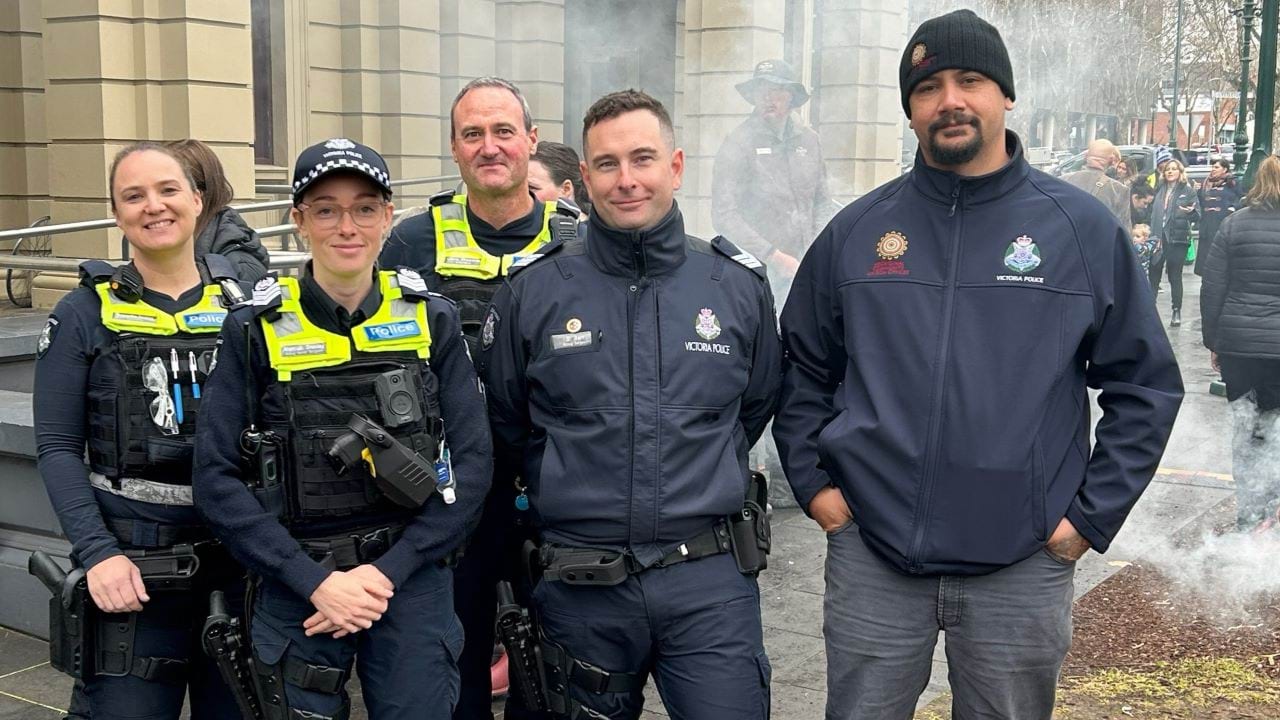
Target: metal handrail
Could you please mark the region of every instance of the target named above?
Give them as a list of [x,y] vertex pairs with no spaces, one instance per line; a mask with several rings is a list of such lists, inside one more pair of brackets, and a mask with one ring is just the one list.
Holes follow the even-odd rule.
[[[0,255],[0,269],[32,270],[76,273],[84,258],[38,257],[6,255]],[[310,257],[310,252],[295,252],[279,250],[274,250],[269,253],[270,258],[269,267],[273,269],[285,269],[301,267]],[[287,235],[296,232],[296,225],[289,223],[261,228],[256,230],[259,237],[271,237]],[[413,208],[403,208],[393,211],[393,217],[399,217]],[[112,259],[107,262],[123,262],[123,259]]]
[[[21,256],[0,256],[0,267],[24,270],[76,273],[83,259],[72,258]],[[269,269],[288,269],[300,267],[310,258],[310,253],[289,251],[272,251],[270,255]],[[108,263],[115,264],[126,262],[122,259],[107,259]]]
[[[103,219],[34,227],[0,230],[0,241],[11,240],[34,236],[63,234],[116,227],[115,219]],[[253,212],[289,208],[293,202],[289,199],[261,202],[229,206],[238,212]],[[394,187],[414,184],[441,183],[460,180],[462,176],[454,174],[392,181],[390,184]],[[257,231],[260,237],[268,237],[288,234],[293,232],[293,225],[276,225]],[[260,188],[277,187],[287,188],[287,186],[260,186]],[[0,264],[0,267],[15,267],[8,265]]]

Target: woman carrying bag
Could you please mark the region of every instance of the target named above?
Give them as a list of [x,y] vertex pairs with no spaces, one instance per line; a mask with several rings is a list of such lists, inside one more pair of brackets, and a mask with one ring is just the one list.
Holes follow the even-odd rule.
[[1191,244],[1191,223],[1199,216],[1199,203],[1195,189],[1187,179],[1182,163],[1171,159],[1164,167],[1152,206],[1151,236],[1159,241],[1159,248],[1151,263],[1149,277],[1154,293],[1158,293],[1161,276],[1167,265],[1171,296],[1171,308],[1170,327],[1181,326],[1181,307],[1183,296],[1182,276],[1184,267],[1187,263]]

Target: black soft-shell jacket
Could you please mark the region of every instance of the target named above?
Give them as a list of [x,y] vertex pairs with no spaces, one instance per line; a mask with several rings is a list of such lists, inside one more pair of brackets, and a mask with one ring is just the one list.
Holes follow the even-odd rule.
[[215,215],[195,239],[195,253],[198,258],[209,253],[222,255],[232,262],[242,282],[254,283],[268,273],[269,254],[256,233],[234,209],[224,208]]
[[1233,214],[1223,221],[1206,262],[1201,293],[1203,339],[1205,346],[1218,353],[1280,360],[1280,211],[1251,207]]
[[540,259],[515,273],[496,295],[482,334],[482,376],[486,383],[499,468],[517,467],[528,484],[530,499],[544,537],[562,544],[627,548],[646,566],[741,507],[747,484],[747,453],[773,414],[780,380],[780,350],[771,293],[759,262],[722,240],[714,244],[686,236],[680,211],[674,207],[660,223],[641,231],[609,229],[593,214],[585,241],[546,245]]
[[[773,428],[788,479],[802,508],[827,484],[842,490],[865,541],[896,568],[911,574],[981,574],[1015,563],[1039,551],[1064,515],[1098,552],[1105,551],[1156,470],[1183,395],[1181,376],[1126,231],[1112,213],[1085,192],[1029,167],[1012,132],[1005,143],[1012,159],[1001,169],[982,177],[964,177],[929,167],[918,157],[911,173],[868,194],[838,213],[803,260],[781,319],[786,362],[782,398]],[[1090,448],[1089,387],[1100,389],[1101,420]]]

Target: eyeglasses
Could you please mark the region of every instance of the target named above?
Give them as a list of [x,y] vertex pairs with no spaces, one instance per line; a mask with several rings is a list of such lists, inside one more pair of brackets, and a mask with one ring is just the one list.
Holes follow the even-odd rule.
[[151,420],[166,435],[173,435],[178,434],[179,430],[175,417],[175,403],[169,394],[168,377],[162,358],[152,357],[150,361],[144,368],[143,378],[145,388],[157,394],[150,403]]
[[339,225],[344,214],[350,214],[354,224],[360,227],[367,228],[376,227],[384,216],[385,202],[377,201],[369,201],[350,206],[343,206],[335,203],[299,204],[298,207],[318,229],[331,229]]

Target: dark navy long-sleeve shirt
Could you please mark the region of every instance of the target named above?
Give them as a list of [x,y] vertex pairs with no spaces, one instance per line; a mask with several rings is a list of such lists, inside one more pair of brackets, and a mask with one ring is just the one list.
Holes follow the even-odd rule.
[[[1010,160],[1001,170],[981,177],[961,177],[917,162],[914,170],[843,209],[819,237],[802,262],[781,319],[786,371],[774,433],[794,495],[803,508],[828,484],[842,490],[865,541],[904,573],[982,574],[1011,564],[1039,551],[1064,515],[1098,552],[1105,551],[1156,470],[1184,394],[1180,373],[1124,228],[1099,202],[1072,186],[1028,167],[1015,135],[1008,133]],[[1101,417],[1091,449],[1088,388],[1100,389]]]

